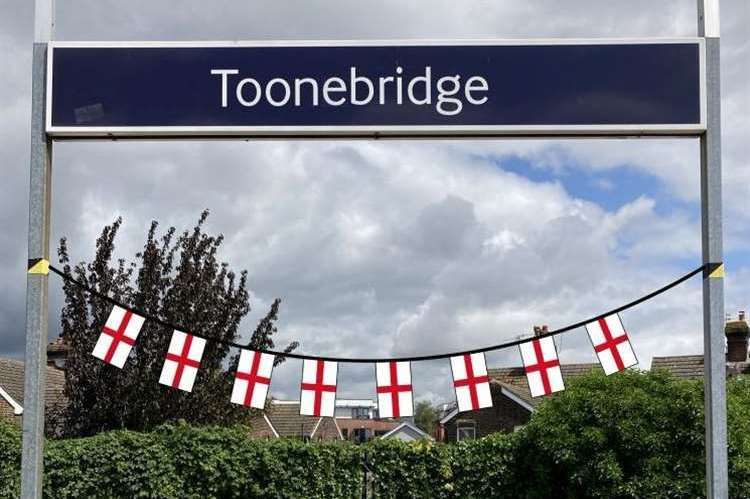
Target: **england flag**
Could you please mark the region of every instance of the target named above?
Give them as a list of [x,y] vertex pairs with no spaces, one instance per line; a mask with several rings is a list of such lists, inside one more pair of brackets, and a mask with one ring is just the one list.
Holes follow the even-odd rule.
[[205,339],[190,334],[175,330],[168,349],[159,382],[162,384],[188,392],[192,390],[206,343]]
[[131,311],[118,306],[114,306],[104,326],[92,353],[96,357],[107,363],[122,369],[144,323],[144,318],[135,314]]
[[250,350],[242,350],[240,356],[231,397],[231,402],[237,404],[260,409],[264,408],[270,383],[274,360],[273,355]]
[[378,396],[378,410],[380,418],[396,418],[413,416],[413,401],[410,362],[402,362],[390,361],[376,363],[376,389]]
[[492,400],[484,353],[473,353],[455,356],[450,358],[454,383],[454,388],[459,412],[475,410],[492,407]]
[[555,344],[552,337],[548,336],[530,341],[519,345],[531,395],[535,397],[551,394],[565,389]]
[[613,314],[589,323],[585,326],[603,369],[606,375],[614,374],[638,363],[626,331],[618,314]]
[[337,376],[337,363],[332,361],[325,361],[320,359],[306,360],[303,363],[300,410],[301,415],[334,417],[335,407]]

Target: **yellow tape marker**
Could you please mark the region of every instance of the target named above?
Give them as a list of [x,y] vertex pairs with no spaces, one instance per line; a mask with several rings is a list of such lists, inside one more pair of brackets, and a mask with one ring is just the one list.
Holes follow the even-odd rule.
[[45,259],[39,259],[38,261],[29,267],[28,272],[30,274],[49,275],[49,268],[50,262]]
[[721,264],[709,274],[709,278],[724,278],[725,276],[724,264]]

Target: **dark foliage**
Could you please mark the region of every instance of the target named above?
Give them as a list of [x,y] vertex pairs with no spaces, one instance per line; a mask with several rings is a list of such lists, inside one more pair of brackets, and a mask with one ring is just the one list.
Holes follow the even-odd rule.
[[[608,377],[594,373],[571,381],[566,391],[546,400],[522,431],[452,444],[376,440],[361,446],[348,443],[306,443],[298,439],[252,440],[246,427],[220,428],[197,428],[182,424],[161,426],[150,432],[114,431],[92,437],[49,442],[45,454],[45,497],[207,497],[278,497],[343,498],[360,497],[364,455],[374,475],[374,498],[506,498],[510,499],[553,498],[691,499],[705,497],[702,383],[681,381],[661,373],[630,372]],[[750,498],[750,380],[735,377],[728,382],[729,497],[736,499]],[[20,430],[0,420],[0,497],[17,497],[20,485]]]
[[[61,312],[62,336],[72,346],[67,361],[65,392],[70,403],[63,412],[52,416],[58,421],[48,427],[63,427],[65,436],[85,436],[112,429],[144,430],[166,422],[181,420],[196,424],[225,424],[239,422],[248,416],[248,410],[229,403],[232,377],[238,357],[236,353],[227,361],[232,349],[225,344],[209,341],[206,346],[193,392],[187,393],[160,385],[158,379],[172,331],[152,322],[146,321],[124,370],[105,364],[90,354],[112,307],[109,303],[89,294],[73,283],[64,282],[65,304]],[[174,226],[159,236],[157,222],[152,222],[142,249],[130,263],[122,259],[114,261],[115,241],[122,222],[120,217],[111,225],[105,227],[96,242],[94,262],[71,265],[67,242],[62,238],[58,251],[59,259],[65,270],[87,285],[132,307],[170,323],[217,340],[236,341],[240,333],[240,321],[250,310],[246,271],[236,274],[217,255],[224,237],[208,235],[203,228],[209,212],[204,211],[193,229],[178,235]],[[280,302],[277,298],[252,335],[248,346],[258,348],[273,348]],[[297,347],[295,342],[287,347],[288,352]]]

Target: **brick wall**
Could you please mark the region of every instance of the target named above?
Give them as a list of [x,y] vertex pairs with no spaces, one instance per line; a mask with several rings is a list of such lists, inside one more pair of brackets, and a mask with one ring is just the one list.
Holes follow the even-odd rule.
[[530,418],[529,412],[501,393],[501,387],[492,382],[491,387],[493,407],[459,414],[451,420],[445,424],[445,442],[457,442],[457,429],[460,424],[474,424],[477,438],[499,432],[512,432],[518,426],[526,424]]
[[15,415],[14,412],[14,408],[5,400],[0,397],[0,419],[12,422],[20,426],[22,421],[21,416]]
[[336,426],[334,419],[329,417],[323,417],[320,422],[317,429],[314,434],[312,438],[315,440],[340,440],[339,432]]

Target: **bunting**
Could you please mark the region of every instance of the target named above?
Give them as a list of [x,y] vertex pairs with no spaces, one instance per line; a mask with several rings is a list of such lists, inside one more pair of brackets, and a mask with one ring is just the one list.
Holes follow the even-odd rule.
[[91,355],[110,365],[122,369],[136,344],[141,330],[147,320],[173,330],[159,380],[161,384],[187,392],[192,392],[207,341],[213,341],[241,349],[231,396],[231,403],[259,409],[264,408],[268,395],[274,363],[277,357],[296,358],[303,360],[300,401],[300,415],[334,417],[339,362],[375,364],[376,389],[380,416],[384,418],[410,417],[414,415],[411,362],[446,358],[450,360],[457,406],[460,412],[492,407],[490,384],[484,352],[518,346],[531,394],[535,397],[552,394],[565,389],[560,362],[554,340],[554,336],[584,327],[605,373],[610,375],[637,364],[637,359],[619,313],[666,291],[707,269],[706,264],[653,292],[605,314],[556,330],[474,351],[429,355],[408,358],[382,359],[316,357],[297,353],[247,349],[236,343],[210,339],[197,334],[184,332],[179,328],[152,316],[138,312],[103,294],[49,264],[49,270],[90,293],[112,303],[113,307],[103,327]]

